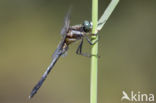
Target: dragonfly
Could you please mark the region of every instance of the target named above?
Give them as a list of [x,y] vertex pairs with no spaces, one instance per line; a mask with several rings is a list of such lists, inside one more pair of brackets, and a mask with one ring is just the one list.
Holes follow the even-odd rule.
[[70,44],[79,40],[80,40],[80,43],[76,51],[76,54],[88,57],[94,56],[94,55],[83,53],[82,52],[83,39],[86,38],[86,39],[90,45],[94,45],[97,41],[96,41],[93,43],[92,44],[91,39],[90,40],[89,36],[95,35],[97,34],[93,34],[91,33],[92,27],[92,23],[90,21],[86,20],[81,24],[76,25],[72,26],[70,26],[70,16],[71,10],[68,10],[68,11],[64,19],[64,26],[62,28],[60,33],[62,37],[62,39],[57,48],[53,54],[52,56],[52,60],[46,71],[44,73],[41,78],[38,82],[34,87],[31,92],[29,98],[31,99],[37,92],[42,85],[45,80],[52,69],[56,63],[59,58],[66,53],[68,49]]

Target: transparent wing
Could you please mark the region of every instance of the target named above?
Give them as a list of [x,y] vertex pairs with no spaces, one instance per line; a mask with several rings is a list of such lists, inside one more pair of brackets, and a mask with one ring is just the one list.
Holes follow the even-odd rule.
[[57,48],[52,57],[52,61],[48,68],[47,69],[44,73],[41,78],[35,86],[30,94],[29,98],[32,98],[37,92],[42,85],[45,80],[52,69],[59,58],[62,54],[65,54],[63,53],[67,51],[62,51],[62,49],[66,36],[65,34],[67,33],[69,28],[70,22],[70,16],[71,8],[70,8],[67,13],[64,21],[64,25],[61,31],[62,36],[63,36],[61,41]]
[[70,24],[70,18],[71,8],[70,8],[67,13],[64,20],[64,26],[62,28],[60,33],[61,35],[65,35],[68,31]]

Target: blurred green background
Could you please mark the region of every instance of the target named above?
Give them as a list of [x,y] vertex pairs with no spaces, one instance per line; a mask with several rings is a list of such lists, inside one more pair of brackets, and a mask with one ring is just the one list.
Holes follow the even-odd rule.
[[[85,57],[79,56],[74,53],[79,43],[71,44],[67,56],[60,59],[57,63],[44,84],[32,100],[28,100],[29,93],[37,82],[51,61],[51,57],[58,44],[61,39],[60,30],[62,28],[64,17],[71,4],[73,7],[72,12],[71,25],[82,23],[84,19],[91,20],[91,0],[0,0],[0,83],[0,103],[74,103],[89,103],[90,65],[90,59]],[[156,94],[156,19],[156,0],[120,0],[119,4],[99,34],[100,38],[99,43],[99,55],[102,57],[99,59],[98,92],[98,103],[121,103],[122,92],[123,90],[129,93],[131,91],[145,93],[152,93]],[[99,0],[99,17],[100,17],[108,4],[110,0]],[[84,52],[90,52],[90,47],[86,42],[83,48]]]

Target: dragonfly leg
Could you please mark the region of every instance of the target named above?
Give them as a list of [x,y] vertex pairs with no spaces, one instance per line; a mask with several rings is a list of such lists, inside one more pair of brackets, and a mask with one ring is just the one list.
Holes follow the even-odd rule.
[[76,51],[76,54],[81,55],[87,57],[95,56],[99,57],[100,56],[90,54],[84,53],[82,53],[82,50],[83,40],[82,38],[81,42]]
[[82,51],[83,39],[81,39],[80,45],[78,47],[76,51],[76,54],[81,55],[86,57],[90,57],[92,56],[85,53],[82,53]]
[[85,37],[89,44],[92,45],[96,44],[98,41],[97,39],[96,41],[92,43],[92,42],[87,35]]

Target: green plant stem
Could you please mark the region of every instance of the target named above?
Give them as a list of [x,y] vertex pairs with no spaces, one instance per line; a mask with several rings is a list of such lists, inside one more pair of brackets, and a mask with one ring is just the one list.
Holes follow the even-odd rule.
[[[97,103],[97,86],[98,70],[98,56],[97,58],[98,52],[98,41],[96,44],[92,46],[91,50],[91,54],[96,56],[92,56],[91,59],[91,76],[90,80],[91,78],[90,83],[90,103]],[[96,31],[98,18],[98,0],[92,0],[92,20],[93,26],[92,33],[94,33],[95,35]],[[98,36],[92,36],[91,39],[92,37],[92,42],[96,42],[94,41],[98,40]]]
[[[115,8],[119,1],[120,0],[111,0],[110,4],[109,5],[106,9],[103,14],[99,20],[98,22],[98,0],[92,0],[92,20],[93,26],[92,33],[95,34],[97,33],[97,30],[100,31]],[[98,41],[96,44],[92,46],[91,50],[91,54],[96,56],[92,56],[91,59],[91,75],[90,79],[91,77],[90,82],[90,103],[97,103],[97,92],[98,76]],[[98,40],[98,34],[97,36],[92,36],[91,38],[93,43],[94,42]],[[97,26],[98,24],[98,28]]]

